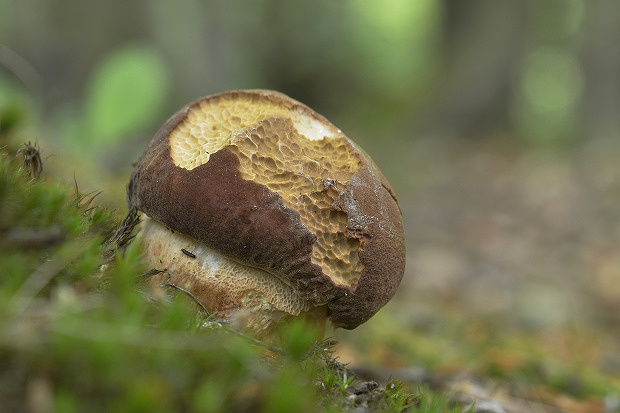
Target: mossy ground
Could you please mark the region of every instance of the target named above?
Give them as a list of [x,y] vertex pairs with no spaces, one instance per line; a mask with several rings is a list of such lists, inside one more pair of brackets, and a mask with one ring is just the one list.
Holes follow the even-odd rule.
[[272,412],[340,411],[368,405],[374,411],[436,411],[439,402],[445,408],[447,400],[416,392],[394,380],[387,383],[365,382],[332,356],[335,342],[315,343],[303,325],[292,324],[283,334],[283,346],[275,351],[209,320],[188,297],[178,294],[173,297],[154,297],[140,284],[148,270],[142,262],[139,242],[129,242],[130,234],[117,231],[120,220],[116,213],[98,205],[96,194],[80,194],[78,185],[69,188],[44,174],[36,179],[24,157],[4,148],[0,154],[0,358],[0,403],[6,411],[48,412],[101,411],[259,411]]
[[[72,185],[60,183],[45,172],[45,157],[41,177],[22,149],[4,147],[0,152],[0,370],[0,405],[8,411],[46,412],[101,411],[352,411],[368,407],[369,411],[453,412],[466,410],[472,401],[494,402],[508,412],[534,410],[548,412],[613,412],[615,398],[620,392],[613,356],[613,335],[603,333],[597,326],[539,330],[506,323],[503,315],[487,316],[463,312],[464,305],[445,298],[440,291],[428,295],[438,302],[432,312],[424,311],[424,300],[410,301],[410,282],[404,284],[399,295],[368,323],[351,332],[335,331],[336,341],[313,342],[313,336],[302,323],[289,326],[281,348],[270,348],[209,320],[186,294],[172,292],[155,295],[142,284],[149,271],[142,259],[140,244],[131,240],[134,215],[123,221],[124,214],[104,207],[96,193],[80,193],[78,176]],[[417,285],[416,292],[430,287]]]

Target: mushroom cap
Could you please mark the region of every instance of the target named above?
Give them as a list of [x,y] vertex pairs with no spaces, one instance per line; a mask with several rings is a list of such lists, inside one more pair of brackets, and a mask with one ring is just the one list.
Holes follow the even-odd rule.
[[368,320],[394,295],[403,275],[405,263],[405,242],[400,208],[391,186],[367,154],[327,120],[304,105],[281,93],[265,90],[235,90],[198,99],[178,111],[157,132],[136,164],[127,188],[128,203],[162,225],[186,236],[244,266],[260,269],[264,277],[276,277],[302,299],[314,306],[327,305],[333,325],[351,329]]

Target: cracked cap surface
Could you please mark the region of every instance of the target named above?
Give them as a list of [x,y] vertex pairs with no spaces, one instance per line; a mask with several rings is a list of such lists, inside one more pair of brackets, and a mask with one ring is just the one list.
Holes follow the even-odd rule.
[[334,325],[353,328],[369,319],[393,296],[404,272],[405,248],[400,209],[391,187],[371,159],[336,127],[304,105],[280,93],[262,90],[240,90],[210,96],[191,103],[172,116],[156,134],[137,163],[128,186],[129,203],[164,225],[196,240],[241,264],[260,269],[261,276],[272,276],[292,287],[293,292],[314,305],[327,305]]

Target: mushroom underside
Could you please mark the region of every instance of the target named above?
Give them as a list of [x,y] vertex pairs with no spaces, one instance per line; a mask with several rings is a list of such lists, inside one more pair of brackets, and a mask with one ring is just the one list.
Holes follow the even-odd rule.
[[143,216],[139,238],[143,244],[147,259],[154,263],[160,272],[152,276],[148,281],[152,289],[167,285],[173,285],[187,291],[204,306],[207,311],[220,321],[228,322],[243,330],[247,330],[259,336],[270,330],[283,319],[300,315],[317,323],[325,324],[326,308],[325,304],[316,304],[301,298],[294,288],[273,275],[260,269],[241,264],[225,256],[190,237],[170,229],[147,216]]

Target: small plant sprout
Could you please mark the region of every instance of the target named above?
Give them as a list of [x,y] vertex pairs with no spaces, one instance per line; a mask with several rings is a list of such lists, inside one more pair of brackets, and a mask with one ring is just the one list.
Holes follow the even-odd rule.
[[43,167],[42,159],[40,153],[39,149],[37,144],[32,144],[29,142],[23,145],[17,152],[17,156],[23,158],[23,170],[25,170],[31,178],[37,179],[40,177]]

